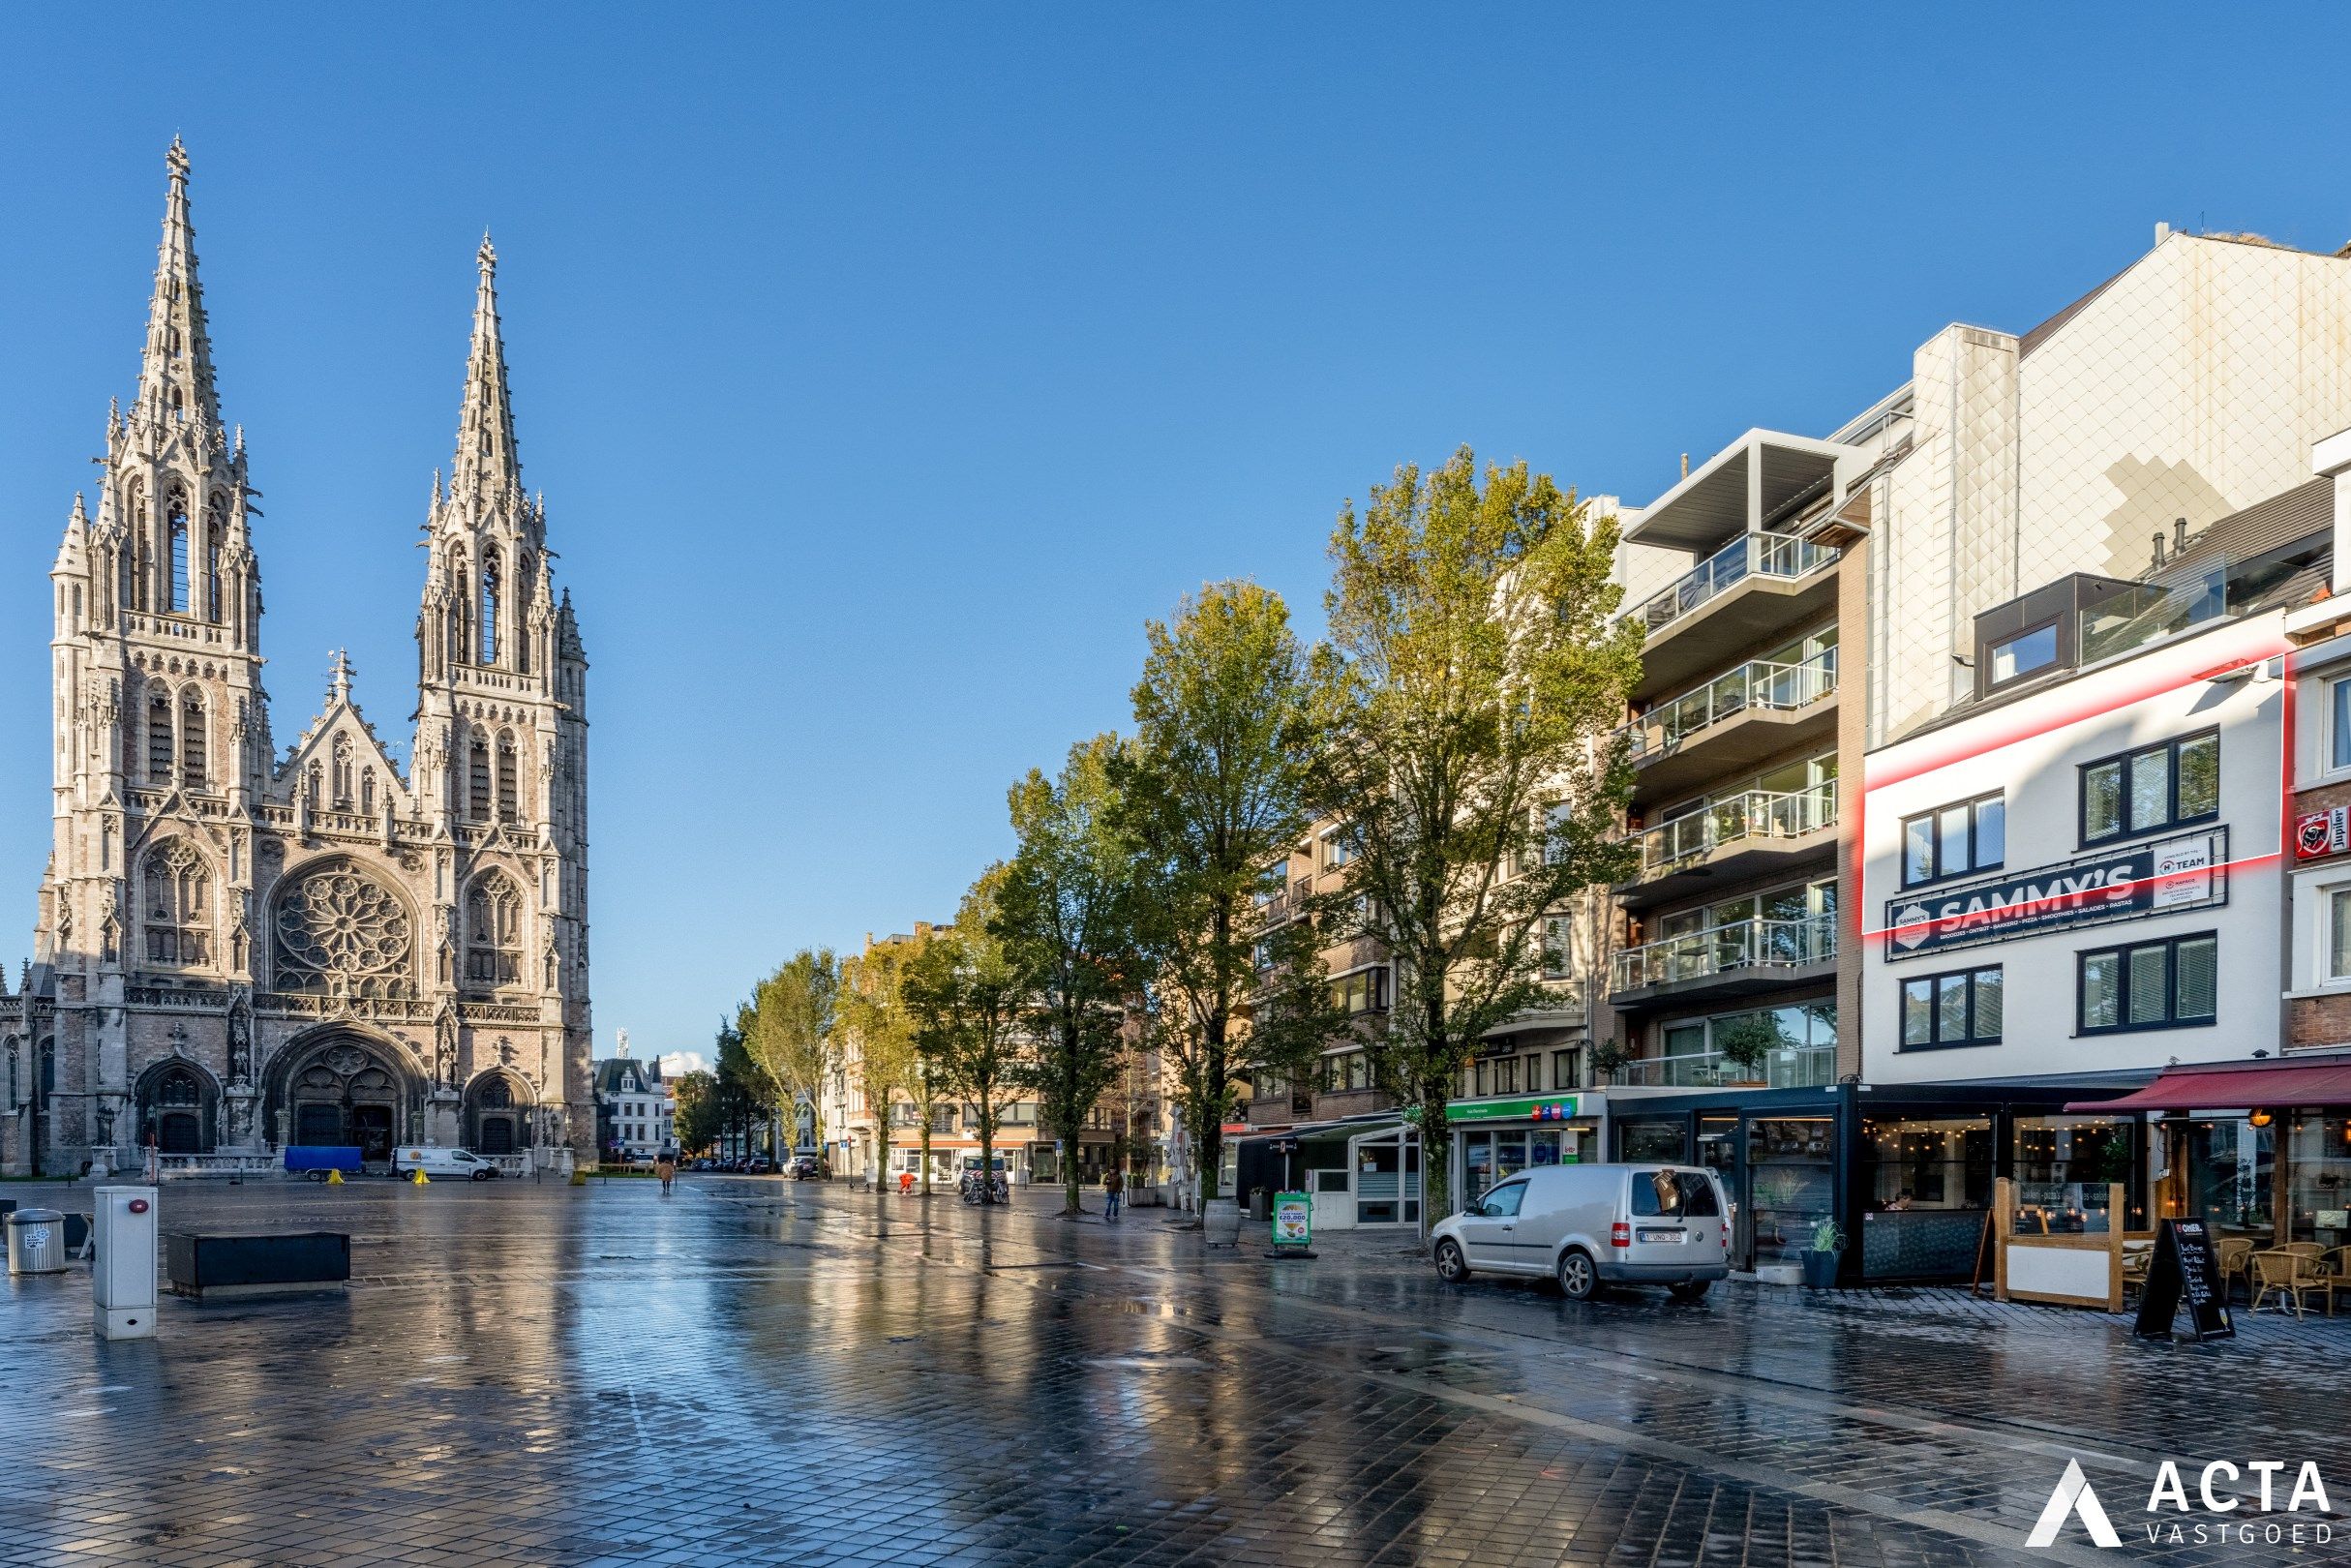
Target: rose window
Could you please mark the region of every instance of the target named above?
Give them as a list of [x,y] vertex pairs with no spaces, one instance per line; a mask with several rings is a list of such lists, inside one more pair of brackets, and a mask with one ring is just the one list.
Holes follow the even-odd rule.
[[353,870],[337,868],[312,872],[282,898],[276,920],[280,990],[378,998],[406,994],[411,925],[405,908],[388,890]]

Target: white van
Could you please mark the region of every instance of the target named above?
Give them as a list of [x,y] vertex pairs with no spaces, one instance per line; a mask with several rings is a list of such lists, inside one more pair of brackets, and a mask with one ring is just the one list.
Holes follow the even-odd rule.
[[424,1146],[401,1145],[393,1150],[391,1165],[394,1176],[404,1177],[420,1168],[430,1179],[463,1177],[475,1181],[489,1180],[501,1174],[497,1165],[468,1151]]
[[1456,1283],[1476,1271],[1554,1278],[1570,1299],[1588,1300],[1604,1282],[1666,1284],[1677,1299],[1696,1300],[1714,1281],[1728,1277],[1731,1247],[1731,1207],[1712,1174],[1699,1167],[1654,1164],[1569,1164],[1532,1168],[1496,1185],[1475,1205],[1437,1223],[1432,1234],[1432,1259],[1441,1278]]

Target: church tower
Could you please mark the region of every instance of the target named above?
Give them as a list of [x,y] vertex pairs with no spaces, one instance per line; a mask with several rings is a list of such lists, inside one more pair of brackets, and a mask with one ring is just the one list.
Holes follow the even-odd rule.
[[109,412],[94,504],[76,496],[53,565],[53,837],[38,903],[34,962],[13,997],[0,975],[0,1173],[69,1173],[177,1161],[191,1169],[269,1167],[287,1144],[352,1146],[379,1164],[399,1143],[461,1145],[523,1168],[594,1155],[587,952],[585,654],[568,600],[554,597],[542,507],[522,490],[495,294],[495,255],[484,241],[456,465],[433,489],[414,745],[406,770],[360,710],[348,659],[333,654],[322,709],[281,757],[273,743],[259,646],[260,593],[244,439],[222,419],[189,207],[189,158],[177,140],[168,151],[166,214],[135,398]]
[[545,1013],[537,1021],[562,1038],[568,1083],[578,1086],[570,1113],[593,1134],[586,912],[586,658],[569,600],[554,596],[544,501],[524,491],[498,311],[496,249],[486,234],[477,253],[477,287],[456,446],[446,487],[436,472],[426,521],[426,580],[416,630],[420,661],[412,787],[436,841],[437,897],[447,896],[450,933],[434,976],[465,1010],[478,1012],[496,994],[529,991]]

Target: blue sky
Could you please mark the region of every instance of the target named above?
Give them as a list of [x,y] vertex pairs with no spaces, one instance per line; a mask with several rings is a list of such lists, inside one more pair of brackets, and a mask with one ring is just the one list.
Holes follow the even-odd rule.
[[190,8],[131,3],[0,14],[0,954],[26,950],[46,829],[45,571],[111,396],[131,390],[172,133],[190,143],[198,239],[226,414],[246,424],[260,504],[274,729],[290,741],[317,706],[331,647],[348,646],[377,730],[407,736],[425,490],[452,446],[477,237],[495,230],[526,479],[540,489],[590,651],[596,1043],[704,1050],[716,1018],[791,949],[947,917],[974,872],[1009,848],[1004,785],[1126,714],[1144,622],[1206,578],[1255,576],[1316,624],[1331,515],[1403,460],[1437,461],[1462,441],[1638,503],[1749,425],[1823,433],[1906,377],[1912,347],[1951,319],[2021,330],[2137,256],[2159,219],[2332,249],[2351,238],[2339,13],[2131,7],[1741,9],[1048,6]]

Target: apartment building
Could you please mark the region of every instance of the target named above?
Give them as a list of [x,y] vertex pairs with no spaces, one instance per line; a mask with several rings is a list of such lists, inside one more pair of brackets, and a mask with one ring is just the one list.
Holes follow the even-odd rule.
[[[1136,1046],[1122,1061],[1117,1078],[1089,1113],[1073,1153],[1043,1125],[1037,1101],[1012,1096],[995,1106],[994,1154],[1013,1185],[1061,1182],[1066,1161],[1074,1159],[1081,1181],[1094,1185],[1115,1163],[1139,1187],[1157,1187],[1168,1181],[1171,1096],[1162,1082],[1158,1053]],[[842,1027],[835,1036],[838,1048],[824,1099],[827,1160],[837,1178],[893,1184],[903,1172],[921,1177],[922,1110],[902,1091],[887,1108],[870,1103],[862,1083],[863,1044],[854,1028]],[[955,1101],[931,1106],[930,1177],[934,1184],[951,1184],[980,1158],[979,1106]],[[865,937],[862,954],[889,946],[912,948],[949,928],[919,920],[911,933]],[[882,1140],[879,1117],[888,1116],[889,1158],[885,1166],[879,1158]]]
[[1917,348],[1909,381],[1824,438],[1752,430],[1685,473],[1628,524],[1619,574],[1647,639],[1627,734],[1639,778],[1627,828],[1641,848],[1638,870],[1613,892],[1617,914],[1593,1029],[1606,1069],[1610,1155],[1701,1160],[1722,1170],[1741,1201],[1740,1264],[1784,1269],[1820,1220],[1849,1216],[1859,1094],[1913,1094],[1908,1085],[1879,1082],[1864,983],[1862,864],[1867,816],[1851,789],[1868,755],[1979,699],[1980,661],[2037,656],[2045,626],[2028,644],[1978,646],[1979,618],[2069,578],[2136,585],[2178,544],[2307,483],[2314,444],[2351,419],[2351,257],[2295,251],[2249,237],[2157,233],[2155,248],[2047,320],[2022,334],[1953,324]]

